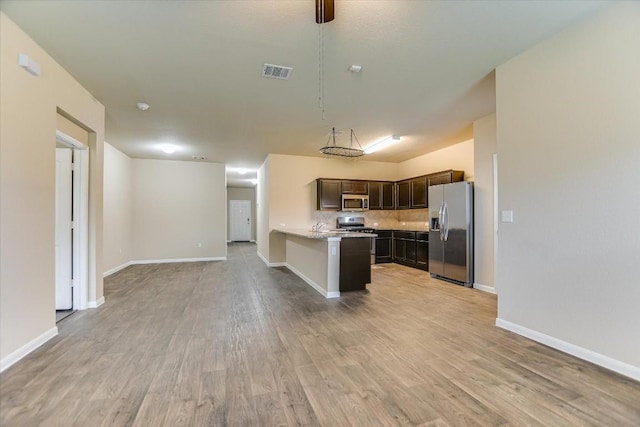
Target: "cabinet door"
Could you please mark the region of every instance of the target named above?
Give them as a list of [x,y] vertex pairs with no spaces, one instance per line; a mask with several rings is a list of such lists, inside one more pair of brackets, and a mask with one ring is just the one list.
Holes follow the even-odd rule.
[[369,210],[376,210],[383,209],[383,205],[382,201],[383,201],[382,195],[383,185],[381,182],[369,182]]
[[392,238],[376,238],[376,263],[388,262],[392,261]]
[[404,261],[406,258],[406,241],[402,239],[398,239],[394,238],[393,241],[393,259],[396,260]]
[[360,194],[367,195],[369,191],[369,187],[368,182],[364,181],[342,181],[342,194]]
[[433,175],[429,177],[429,185],[436,185],[450,183],[452,182],[452,176],[451,171],[447,171],[449,172],[443,172],[436,174]]
[[317,182],[317,210],[332,210],[337,211],[341,209],[341,180],[331,180],[319,179]]
[[427,180],[426,176],[411,179],[411,208],[428,208],[427,184]]
[[418,240],[416,244],[417,248],[416,259],[418,265],[422,268],[428,268],[429,254],[429,242],[424,240]]
[[429,180],[429,185],[436,185],[464,181],[464,171],[449,170],[435,173],[428,176]]
[[393,210],[395,207],[394,201],[394,197],[395,191],[394,184],[389,182],[390,183],[382,183],[381,188],[382,186],[382,209],[389,210]]
[[416,263],[416,241],[414,240],[406,240],[405,243],[405,258],[407,262],[414,264]]
[[399,181],[396,186],[397,194],[396,198],[397,202],[397,209],[410,209],[410,197],[411,185],[410,181]]

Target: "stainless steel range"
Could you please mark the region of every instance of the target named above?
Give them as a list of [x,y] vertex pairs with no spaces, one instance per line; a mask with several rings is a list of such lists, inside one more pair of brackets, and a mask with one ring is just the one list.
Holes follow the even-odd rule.
[[[365,217],[338,217],[337,222],[337,228],[346,230],[352,232],[371,233],[375,233],[375,229],[365,226]],[[370,244],[371,264],[375,264],[375,249],[376,245],[375,238],[370,238]]]

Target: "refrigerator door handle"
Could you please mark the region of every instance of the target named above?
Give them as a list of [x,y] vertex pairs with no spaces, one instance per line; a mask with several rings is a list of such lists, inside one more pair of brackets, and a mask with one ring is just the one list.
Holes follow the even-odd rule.
[[444,228],[443,230],[444,224],[444,215],[443,211],[444,207],[444,204],[441,204],[438,215],[439,229],[439,237],[442,242],[444,239]]
[[449,223],[448,206],[446,202],[444,202],[443,207],[443,222],[444,220],[443,226],[443,230],[444,236],[443,240],[446,241],[448,240],[449,228]]

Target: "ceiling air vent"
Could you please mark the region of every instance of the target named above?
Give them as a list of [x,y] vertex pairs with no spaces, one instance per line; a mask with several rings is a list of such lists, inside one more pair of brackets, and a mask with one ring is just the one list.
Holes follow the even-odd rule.
[[289,67],[282,66],[270,64],[264,64],[262,74],[263,77],[267,77],[281,79],[285,79],[285,80],[289,78],[291,74],[293,69]]

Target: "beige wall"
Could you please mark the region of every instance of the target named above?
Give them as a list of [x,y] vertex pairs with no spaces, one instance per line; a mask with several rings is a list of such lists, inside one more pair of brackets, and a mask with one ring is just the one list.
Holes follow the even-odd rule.
[[[21,349],[26,350],[32,342],[41,341],[55,332],[55,298],[54,291],[55,275],[54,256],[55,234],[54,216],[55,208],[55,137],[58,108],[89,129],[90,162],[89,217],[89,301],[98,301],[102,296],[102,181],[104,122],[104,107],[71,76],[4,14],[0,12],[0,160],[0,360],[8,360]],[[18,53],[25,53],[41,65],[41,75],[37,78],[17,65]]]
[[[251,227],[251,240],[256,240],[256,218],[257,214],[256,209],[256,187],[249,188],[243,187],[227,187],[227,206],[228,212],[230,212],[229,205],[230,207],[229,200],[251,200],[251,214],[252,218]],[[230,215],[228,215],[227,222],[227,240],[230,240]]]
[[474,173],[474,141],[471,139],[403,162],[399,163],[397,180],[413,177],[449,169],[458,170],[463,170],[465,173],[465,180],[469,181],[473,181]]
[[497,151],[496,126],[496,115],[492,114],[474,122],[474,283],[494,288],[494,207],[493,156]]
[[109,144],[105,143],[104,164],[104,256],[103,263],[105,272],[111,271],[135,259],[133,253],[133,211],[132,204],[133,200],[132,189],[132,159]]
[[224,164],[158,160],[133,159],[133,206],[134,256],[138,261],[151,260],[205,258],[226,258],[226,179]]
[[640,379],[640,290],[638,275],[640,253],[640,2],[619,2],[595,16],[551,38],[497,68],[497,132],[499,163],[499,209],[514,211],[514,223],[500,223],[496,285],[499,291],[498,314],[500,319],[563,342],[603,356],[598,360],[635,368],[635,374]]
[[56,129],[72,137],[78,141],[81,142],[87,146],[89,146],[89,133],[85,130],[69,119],[58,113],[56,116]]

